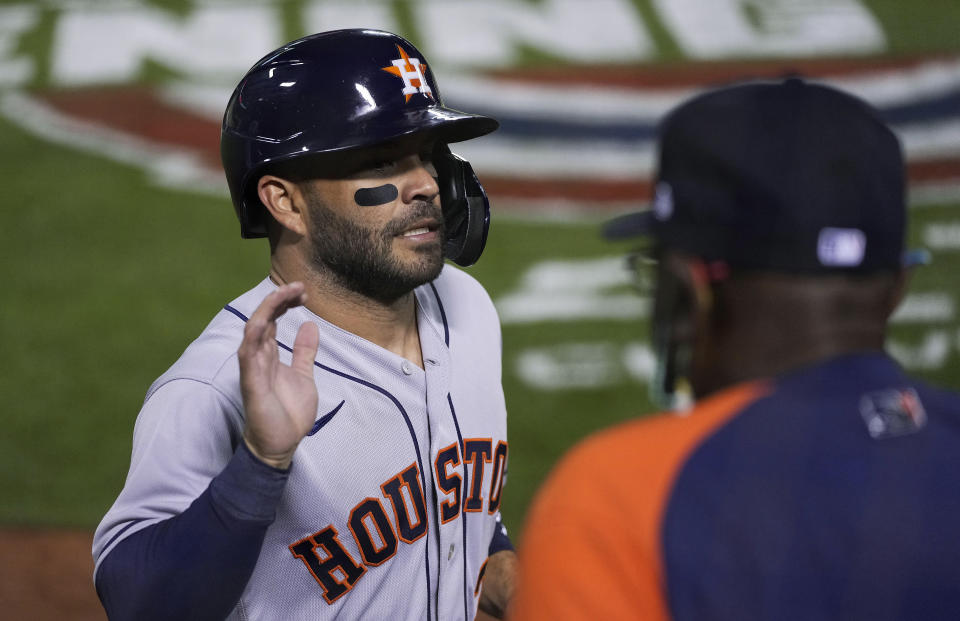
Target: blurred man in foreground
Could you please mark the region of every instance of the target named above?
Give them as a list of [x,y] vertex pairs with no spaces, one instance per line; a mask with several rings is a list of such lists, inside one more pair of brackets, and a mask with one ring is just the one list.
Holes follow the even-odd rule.
[[867,104],[831,88],[790,81],[735,86],[699,96],[673,111],[661,128],[659,177],[652,211],[619,218],[607,227],[609,237],[649,236],[657,267],[653,335],[661,362],[661,388],[668,394],[688,382],[697,400],[693,410],[632,421],[592,437],[566,456],[549,478],[530,511],[520,555],[522,566],[514,615],[518,619],[903,619],[955,619],[960,609],[960,539],[955,532],[960,521],[960,398],[910,379],[883,350],[887,321],[904,292],[906,281],[904,171],[899,141]]

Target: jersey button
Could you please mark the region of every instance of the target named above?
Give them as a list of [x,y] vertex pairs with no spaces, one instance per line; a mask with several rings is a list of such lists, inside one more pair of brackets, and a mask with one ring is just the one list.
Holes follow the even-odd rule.
[[412,365],[408,361],[404,360],[401,364],[401,368],[402,372],[406,375],[412,375],[413,371]]
[[448,556],[448,561],[452,560],[455,550],[455,545],[451,544],[449,549]]

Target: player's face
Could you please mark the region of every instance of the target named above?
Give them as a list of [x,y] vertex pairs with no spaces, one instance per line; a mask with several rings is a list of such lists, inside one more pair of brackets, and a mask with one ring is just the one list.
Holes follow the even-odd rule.
[[359,164],[359,170],[342,179],[318,179],[305,183],[305,195],[309,211],[312,260],[317,267],[332,274],[342,285],[367,297],[383,302],[392,302],[418,286],[436,278],[442,269],[444,231],[435,170],[430,160],[431,144],[411,153],[372,152]]

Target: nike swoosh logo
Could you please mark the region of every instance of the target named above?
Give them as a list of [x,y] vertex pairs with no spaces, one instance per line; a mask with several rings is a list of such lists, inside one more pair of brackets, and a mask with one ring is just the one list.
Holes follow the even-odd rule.
[[346,402],[343,400],[332,410],[318,419],[311,430],[306,434],[310,436],[314,435],[334,417]]

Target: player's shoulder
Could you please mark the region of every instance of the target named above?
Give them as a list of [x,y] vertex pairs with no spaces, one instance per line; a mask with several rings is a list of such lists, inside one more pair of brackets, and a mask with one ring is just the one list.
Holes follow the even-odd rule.
[[448,263],[443,268],[439,276],[431,284],[441,296],[457,296],[462,295],[490,300],[489,295],[479,281],[466,271]]
[[914,379],[914,386],[919,394],[921,402],[927,416],[954,429],[958,429],[960,425],[960,392],[947,389]]
[[472,275],[450,264],[446,264],[437,278],[431,282],[418,288],[418,301],[427,313],[437,321],[458,328],[468,325],[478,326],[485,325],[499,325],[495,307],[487,291]]
[[769,393],[772,389],[768,382],[759,381],[740,384],[709,397],[685,412],[663,412],[625,421],[594,433],[576,445],[559,463],[556,469],[557,477],[579,482],[588,488],[598,476],[606,476],[613,472],[622,473],[626,479],[635,481],[637,477],[650,477],[661,471],[665,476],[677,469],[699,444],[749,406]]
[[221,390],[236,383],[238,376],[237,351],[242,340],[246,320],[263,298],[275,287],[267,279],[224,306],[212,319],[197,338],[188,345],[176,362],[152,384],[147,394],[148,398],[161,387],[173,381],[184,380],[211,386]]
[[946,388],[915,378],[911,377],[911,382],[924,399],[939,409],[947,410],[955,412],[957,416],[960,416],[960,392]]

